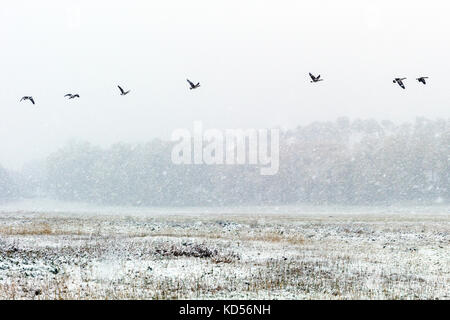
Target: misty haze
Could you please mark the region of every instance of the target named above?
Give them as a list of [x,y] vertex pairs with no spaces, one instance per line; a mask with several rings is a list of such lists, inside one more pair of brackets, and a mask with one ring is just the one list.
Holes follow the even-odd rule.
[[[260,1],[128,1],[22,0],[0,7],[0,34],[2,38],[0,88],[0,299],[450,299],[450,117],[448,15],[450,4],[442,0],[422,1]],[[226,132],[247,132],[247,136],[230,144]],[[198,134],[198,122],[206,129]]]

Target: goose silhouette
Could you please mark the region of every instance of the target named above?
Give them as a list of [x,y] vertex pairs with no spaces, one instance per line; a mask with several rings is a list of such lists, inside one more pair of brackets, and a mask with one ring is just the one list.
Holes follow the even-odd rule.
[[322,81],[324,80],[319,78],[322,76],[318,75],[317,77],[315,76],[311,73],[309,73],[310,76],[312,80],[311,79],[311,83],[320,82],[318,81]]
[[196,84],[195,84],[188,79],[187,78],[187,82],[188,82],[190,86],[190,90],[196,89],[196,88],[200,87],[200,83],[199,82]]
[[69,99],[79,98],[80,96],[77,94],[69,94],[71,93],[67,94],[63,97],[69,97]]
[[32,96],[25,96],[23,97],[22,97],[20,101],[26,100],[30,100],[34,106],[35,102]]
[[121,87],[118,85],[119,90],[120,88],[121,94],[121,95],[125,95],[129,93],[130,91],[131,90],[125,91],[121,88],[123,87]]
[[426,84],[426,80],[424,80],[429,78],[427,77],[420,77],[416,79],[418,81],[424,84],[425,85]]
[[405,89],[405,84],[404,86],[403,80],[407,79],[405,78],[395,78],[393,81],[393,83],[397,83],[402,89]]

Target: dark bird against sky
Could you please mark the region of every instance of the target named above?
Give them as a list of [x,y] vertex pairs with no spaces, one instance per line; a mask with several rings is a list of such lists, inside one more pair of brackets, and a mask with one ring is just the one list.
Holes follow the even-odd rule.
[[312,80],[311,83],[314,83],[319,81],[323,81],[324,80],[319,78],[322,76],[318,75],[317,77],[315,76],[311,73],[309,73],[310,76]]
[[403,80],[407,79],[405,78],[395,78],[393,81],[393,83],[397,83],[401,88],[405,89],[405,84],[404,86]]
[[118,85],[119,90],[120,88],[121,94],[121,95],[125,95],[129,93],[130,91],[131,90],[125,91],[123,90],[121,86]]
[[63,97],[68,97],[70,99],[78,98],[81,97],[77,94],[69,94],[71,93],[67,94]]
[[30,100],[34,105],[35,103],[35,102],[33,98],[34,97],[29,96],[25,96],[23,97],[22,97],[20,101],[26,100]]
[[190,90],[195,89],[199,87],[200,87],[200,83],[199,82],[196,84],[195,84],[188,79],[187,78],[187,82],[188,82],[190,86]]
[[424,84],[425,85],[426,84],[426,80],[424,80],[429,78],[427,77],[420,77],[416,79],[418,81]]

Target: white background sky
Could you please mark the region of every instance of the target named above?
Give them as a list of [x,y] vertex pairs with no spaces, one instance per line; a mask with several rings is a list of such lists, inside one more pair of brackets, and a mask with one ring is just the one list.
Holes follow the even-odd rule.
[[[450,62],[450,5],[449,1],[427,0],[371,1],[367,0],[315,1],[285,0],[274,1],[248,0],[95,1],[20,0],[4,2],[0,7],[0,164],[6,167],[18,169],[24,162],[43,157],[72,138],[103,145],[121,141],[133,142],[148,141],[155,137],[168,138],[175,128],[192,128],[193,120],[201,120],[206,128],[259,128],[279,126],[291,128],[317,120],[334,120],[338,117],[389,119],[394,121],[413,120],[417,115],[432,118],[450,118]],[[406,91],[391,82],[395,76],[407,76]],[[315,84],[309,82],[308,72],[322,75],[325,81]],[[187,78],[201,82],[202,87],[193,91],[188,90]],[[429,85],[423,86],[414,80],[421,75],[430,76]],[[27,101],[19,103],[20,97],[31,94],[36,100],[36,107]],[[81,99],[67,101],[63,96],[68,92],[80,94]],[[122,98],[117,88],[118,83],[132,92]]]

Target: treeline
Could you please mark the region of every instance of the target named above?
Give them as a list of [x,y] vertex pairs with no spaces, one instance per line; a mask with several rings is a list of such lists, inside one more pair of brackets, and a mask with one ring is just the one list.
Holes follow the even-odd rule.
[[11,174],[6,170],[2,167],[0,165],[0,203],[5,201],[14,199],[19,193],[17,186]]
[[334,122],[317,122],[280,133],[280,163],[279,174],[272,176],[262,176],[257,165],[174,165],[171,160],[172,143],[158,140],[138,145],[118,144],[106,149],[83,143],[71,143],[50,156],[47,160],[38,180],[39,190],[49,196],[64,200],[94,202],[103,204],[163,206],[186,205],[292,204],[297,203],[322,204],[381,204],[402,202],[432,203],[450,201],[450,121],[418,119],[413,123],[395,124],[389,121],[361,120],[350,121],[344,117]]

